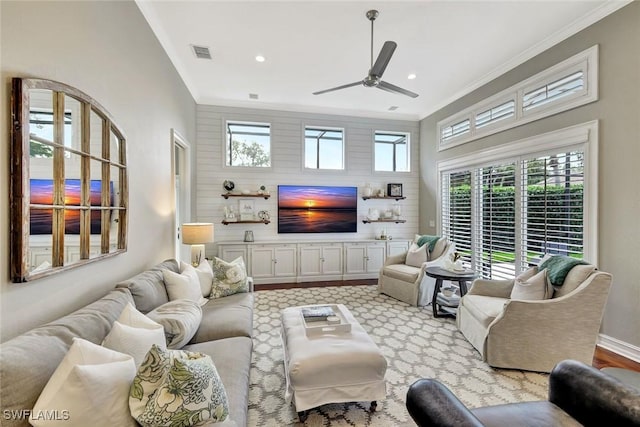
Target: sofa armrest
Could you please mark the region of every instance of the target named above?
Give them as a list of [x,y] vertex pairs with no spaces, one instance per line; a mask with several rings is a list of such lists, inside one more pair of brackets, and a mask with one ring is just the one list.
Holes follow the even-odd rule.
[[436,380],[430,379],[419,379],[410,386],[407,394],[406,405],[409,413],[418,426],[455,427],[480,427],[483,425],[460,400],[445,386]]
[[395,264],[404,264],[406,259],[407,252],[406,251],[404,252],[396,255],[390,256],[385,259],[384,266]]
[[467,294],[506,298],[510,298],[511,293],[514,283],[514,279],[506,280],[495,280],[476,279],[473,282]]
[[612,377],[592,367],[573,360],[564,360],[556,365],[550,374],[549,383],[549,400],[581,423],[587,426],[604,425],[627,426],[640,426],[640,391],[624,384]]

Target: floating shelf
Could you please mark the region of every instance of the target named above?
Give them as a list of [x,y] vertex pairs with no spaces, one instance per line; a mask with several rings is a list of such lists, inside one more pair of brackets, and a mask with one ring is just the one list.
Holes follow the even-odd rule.
[[363,223],[377,223],[381,222],[386,223],[404,223],[407,221],[403,219],[385,219],[373,220],[365,219],[364,218]]
[[224,194],[220,195],[226,199],[230,197],[244,197],[246,198],[251,197],[268,199],[270,198],[270,194],[264,194],[252,193],[248,194],[234,193],[226,193]]
[[392,199],[397,201],[406,199],[406,197],[404,196],[381,196],[383,197],[377,196],[372,196],[366,197],[368,196],[362,196],[363,201],[364,200],[373,199]]
[[269,224],[271,220],[246,220],[240,221],[242,220],[236,221],[230,221],[224,220],[223,219],[222,224],[226,225],[233,224],[249,224],[247,223],[256,224]]

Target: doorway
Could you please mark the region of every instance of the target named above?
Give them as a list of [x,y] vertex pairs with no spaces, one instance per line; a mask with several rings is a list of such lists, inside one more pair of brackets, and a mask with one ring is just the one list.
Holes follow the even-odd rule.
[[188,143],[175,129],[171,129],[171,136],[172,182],[172,190],[174,197],[174,219],[173,223],[174,249],[174,255],[177,260],[190,260],[190,248],[181,243],[181,225],[185,222],[190,221],[191,215],[191,203],[190,199],[191,177],[191,165],[190,148]]

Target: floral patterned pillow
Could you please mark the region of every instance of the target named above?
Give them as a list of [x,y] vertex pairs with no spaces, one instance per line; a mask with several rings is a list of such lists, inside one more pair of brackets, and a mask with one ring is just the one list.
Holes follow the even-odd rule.
[[139,368],[131,386],[129,396],[129,405],[132,415],[143,427],[162,426],[197,426],[225,420],[228,416],[228,400],[222,382],[210,357],[201,353],[178,350],[163,350],[154,344]]
[[242,257],[239,257],[229,263],[216,257],[213,262],[213,283],[210,298],[219,298],[238,293],[249,292],[249,283],[247,277],[245,265]]

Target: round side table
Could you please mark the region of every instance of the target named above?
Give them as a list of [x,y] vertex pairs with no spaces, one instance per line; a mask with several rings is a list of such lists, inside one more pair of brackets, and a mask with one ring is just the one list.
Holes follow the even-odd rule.
[[455,316],[454,310],[446,311],[439,311],[438,306],[452,308],[457,307],[457,304],[451,304],[443,300],[438,301],[438,294],[440,291],[444,280],[456,282],[458,283],[460,291],[460,297],[464,296],[467,292],[467,281],[472,281],[476,276],[475,272],[471,270],[456,271],[452,271],[439,267],[427,267],[425,270],[425,274],[430,277],[436,279],[432,299],[432,306],[434,318],[451,316]]

